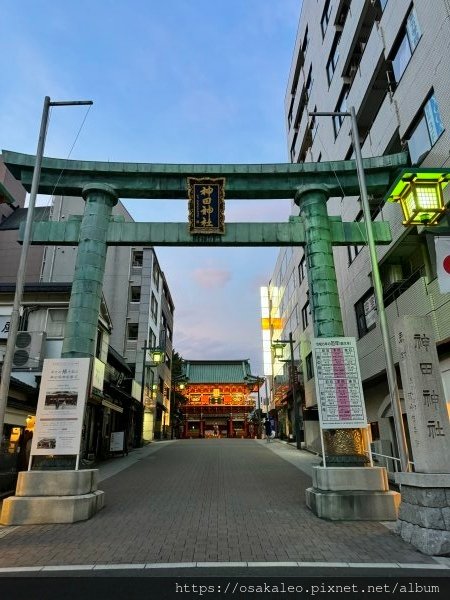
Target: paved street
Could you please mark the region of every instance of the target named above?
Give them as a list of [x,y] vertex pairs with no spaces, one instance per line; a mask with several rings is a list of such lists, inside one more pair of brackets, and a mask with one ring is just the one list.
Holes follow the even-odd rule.
[[328,522],[315,517],[305,506],[305,489],[311,482],[309,474],[312,465],[320,462],[317,457],[276,441],[269,444],[264,441],[232,439],[184,440],[154,443],[125,457],[112,460],[101,466],[101,488],[106,492],[106,507],[91,520],[70,525],[23,526],[0,529],[0,566],[4,571],[12,567],[28,567],[86,565],[90,568],[103,565],[163,566],[167,563],[184,563],[184,568],[199,566],[203,563],[260,563],[293,566],[298,562],[334,565],[349,563],[360,566],[398,564],[429,568],[449,566],[448,559],[442,559],[440,564],[431,557],[424,556],[400,539],[382,524],[375,522]]

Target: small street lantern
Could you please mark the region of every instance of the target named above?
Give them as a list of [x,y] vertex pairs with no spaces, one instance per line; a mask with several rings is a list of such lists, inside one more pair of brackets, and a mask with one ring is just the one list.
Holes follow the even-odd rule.
[[286,344],[284,343],[274,343],[273,342],[272,347],[274,354],[274,358],[279,359],[277,360],[283,359],[284,353],[284,348]]
[[150,353],[152,361],[155,365],[158,364],[162,363],[162,362],[164,358],[164,353],[161,349],[157,348],[153,349],[150,349]]
[[422,225],[426,226],[435,225],[446,210],[443,194],[443,188],[448,184],[449,178],[449,174],[438,170],[418,170],[414,173],[408,172],[404,172],[395,182],[388,194],[387,200],[391,202],[400,202],[404,218],[403,225],[407,226],[412,225]]

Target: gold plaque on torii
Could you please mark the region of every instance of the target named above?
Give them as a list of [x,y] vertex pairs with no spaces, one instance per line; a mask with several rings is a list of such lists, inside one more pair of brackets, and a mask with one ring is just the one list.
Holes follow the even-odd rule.
[[225,234],[225,228],[224,214],[225,210],[225,178],[196,178],[188,177],[188,184],[189,210],[189,230],[191,234],[201,234],[205,235],[214,234]]

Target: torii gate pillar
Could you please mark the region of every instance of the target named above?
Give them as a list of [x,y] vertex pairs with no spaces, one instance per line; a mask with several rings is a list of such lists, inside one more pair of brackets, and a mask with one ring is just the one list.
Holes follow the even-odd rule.
[[117,204],[118,198],[114,188],[106,184],[96,183],[84,186],[82,193],[86,203],[80,229],[80,235],[74,275],[62,352],[62,358],[89,357],[94,357],[97,331],[98,318],[101,302],[107,250],[107,238],[109,225],[113,207]]

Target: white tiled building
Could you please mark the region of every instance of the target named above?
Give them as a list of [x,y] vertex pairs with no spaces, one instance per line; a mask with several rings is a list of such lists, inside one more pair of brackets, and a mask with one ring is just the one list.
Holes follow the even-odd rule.
[[[289,157],[293,163],[353,159],[349,117],[310,117],[308,111],[345,111],[351,106],[355,107],[364,158],[408,150],[413,164],[425,167],[450,167],[450,4],[443,0],[336,0],[304,0],[287,88],[285,106]],[[393,204],[384,205],[381,198],[370,198],[373,219],[390,221],[393,241],[390,245],[377,247],[389,328],[393,334],[393,319],[402,314],[430,315],[434,323],[445,388],[450,401],[450,296],[440,294],[436,277],[436,263],[433,237],[413,227],[403,228],[400,206]],[[396,451],[391,410],[389,406],[384,354],[371,282],[368,250],[363,247],[341,247],[334,250],[345,335],[357,337],[367,410],[376,450],[389,454]],[[313,448],[318,446],[318,423],[314,416],[314,381],[311,376],[308,340],[312,333],[308,299],[308,284],[302,248],[281,249],[269,286],[272,317],[281,318],[284,329],[275,331],[273,337],[287,338],[291,330],[294,338],[296,359],[302,358],[306,403],[305,433],[307,444]],[[327,207],[330,215],[341,215],[345,222],[363,219],[360,198],[331,198]],[[283,382],[284,363],[277,363],[272,370],[277,382]],[[293,214],[299,213],[293,205]]]

